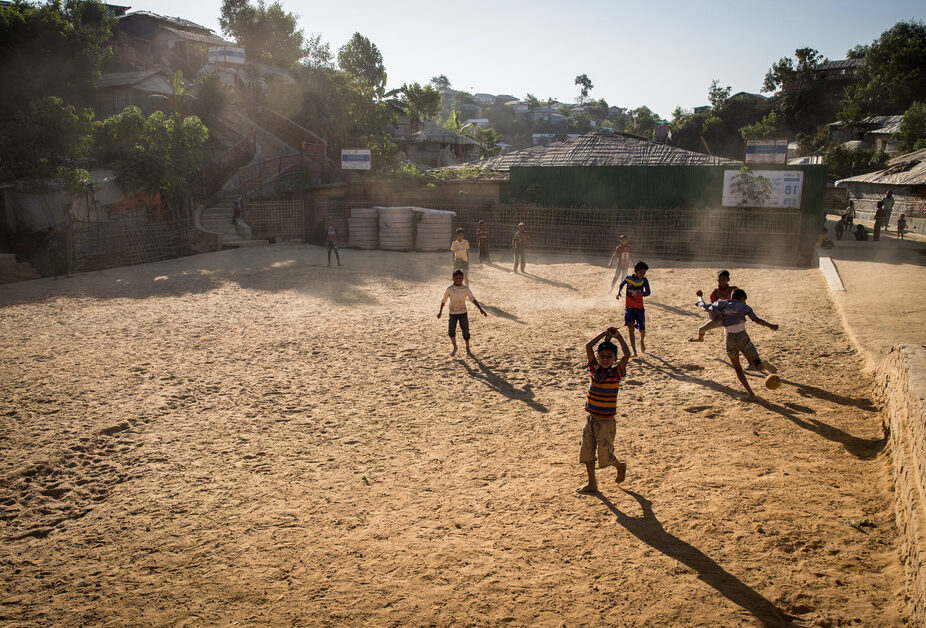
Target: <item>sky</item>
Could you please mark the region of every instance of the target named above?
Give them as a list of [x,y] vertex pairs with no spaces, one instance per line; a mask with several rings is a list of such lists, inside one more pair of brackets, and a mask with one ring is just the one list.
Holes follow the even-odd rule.
[[[714,79],[736,91],[760,92],[765,74],[774,62],[801,47],[812,47],[831,60],[845,58],[847,50],[859,44],[869,44],[898,21],[926,18],[926,2],[909,0],[780,0],[774,3],[745,0],[672,1],[658,3],[588,0],[572,6],[569,2],[542,0],[515,2],[503,0],[440,4],[432,0],[319,2],[314,0],[280,0],[284,9],[299,16],[299,25],[307,35],[320,34],[334,53],[357,31],[371,40],[381,50],[390,88],[413,82],[427,83],[434,75],[447,75],[452,88],[474,93],[509,94],[522,98],[528,94],[572,103],[579,94],[574,77],[586,73],[595,85],[589,97],[605,99],[611,105],[632,108],[645,105],[666,119],[678,105],[687,109],[707,103],[707,90]],[[218,18],[222,0],[142,0],[131,8],[186,18],[219,32]]]

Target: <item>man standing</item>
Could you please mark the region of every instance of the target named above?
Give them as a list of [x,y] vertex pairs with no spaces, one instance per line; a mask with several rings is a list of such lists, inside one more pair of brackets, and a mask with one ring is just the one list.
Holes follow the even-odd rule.
[[526,261],[526,250],[530,242],[530,235],[525,231],[525,222],[519,222],[517,231],[514,235],[512,242],[512,247],[514,258],[514,272],[517,273],[519,266],[522,273],[524,273]]

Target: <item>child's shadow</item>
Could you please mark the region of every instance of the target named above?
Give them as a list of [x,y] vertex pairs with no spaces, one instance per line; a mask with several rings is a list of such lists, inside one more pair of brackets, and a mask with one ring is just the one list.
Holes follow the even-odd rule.
[[628,531],[646,544],[692,569],[700,579],[733,602],[752,614],[765,625],[790,625],[791,617],[768,600],[724,569],[711,558],[695,547],[666,531],[653,512],[651,501],[630,490],[621,489],[627,494],[636,499],[643,511],[642,516],[632,517],[618,509],[609,499],[600,493],[596,495],[617,518],[618,523]]
[[678,315],[698,318],[702,318],[704,317],[696,313],[673,306],[657,302],[658,301],[649,300],[647,304],[657,307]]
[[500,308],[482,303],[483,309],[494,316],[504,318],[520,324],[526,324],[525,322],[515,315],[505,311]]
[[526,383],[522,389],[518,389],[496,373],[486,364],[474,356],[473,359],[478,366],[479,370],[473,369],[466,360],[460,361],[471,377],[482,381],[491,389],[510,399],[522,401],[534,410],[545,413],[549,412],[548,408],[534,399],[535,395],[530,385]]

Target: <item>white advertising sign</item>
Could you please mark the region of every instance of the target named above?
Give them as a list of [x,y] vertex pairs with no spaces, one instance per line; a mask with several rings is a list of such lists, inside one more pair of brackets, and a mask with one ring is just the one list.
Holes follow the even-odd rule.
[[343,149],[341,152],[341,169],[364,170],[371,170],[371,151],[368,149]]
[[[803,172],[799,170],[754,170],[749,173],[755,177],[762,177],[767,180],[770,186],[769,194],[765,201],[754,206],[763,207],[777,207],[800,208],[803,179]],[[734,184],[734,178],[742,173],[738,170],[724,170],[722,203],[723,207],[736,207],[744,204],[742,190],[736,190]]]
[[768,163],[783,164],[787,163],[787,151],[788,139],[765,139],[763,140],[747,140],[746,145],[745,163]]
[[210,63],[224,63],[245,64],[245,48],[226,46],[215,46],[208,49],[208,59]]

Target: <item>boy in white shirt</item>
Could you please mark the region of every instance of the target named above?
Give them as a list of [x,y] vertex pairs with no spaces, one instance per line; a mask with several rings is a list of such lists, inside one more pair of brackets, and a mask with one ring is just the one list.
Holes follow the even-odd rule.
[[470,247],[469,243],[464,237],[464,230],[461,228],[456,228],[456,239],[451,244],[450,248],[453,258],[453,269],[462,271],[464,275],[464,284],[468,284],[468,251]]
[[456,355],[458,349],[456,339],[456,329],[458,321],[466,347],[467,354],[471,355],[468,317],[466,303],[468,298],[479,310],[483,316],[488,316],[475,298],[469,287],[463,284],[463,271],[458,269],[453,272],[453,284],[446,289],[442,299],[437,318],[441,317],[445,303],[450,300],[449,311],[448,331],[453,347],[451,356]]

